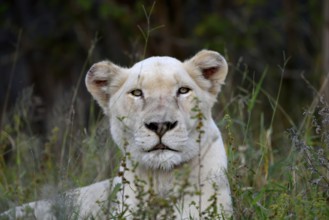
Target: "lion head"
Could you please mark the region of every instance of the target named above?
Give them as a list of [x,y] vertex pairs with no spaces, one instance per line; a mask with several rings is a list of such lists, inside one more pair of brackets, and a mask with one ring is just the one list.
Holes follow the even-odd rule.
[[[123,68],[108,61],[104,61],[94,64],[87,73],[86,80],[87,88],[110,119],[110,129],[114,140],[123,152],[130,152],[131,156],[138,164],[151,169],[169,170],[191,160],[197,156],[203,141],[210,137],[207,128],[212,121],[211,109],[226,77],[228,69],[225,59],[217,52],[206,50],[202,50],[193,57],[183,62],[171,57],[152,57],[139,62],[129,68]],[[202,128],[200,128],[200,118],[196,115],[202,113]],[[199,141],[200,132],[205,133]]]

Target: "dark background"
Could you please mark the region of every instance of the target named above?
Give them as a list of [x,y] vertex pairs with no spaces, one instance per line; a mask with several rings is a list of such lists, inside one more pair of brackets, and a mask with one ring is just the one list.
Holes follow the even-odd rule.
[[[282,93],[280,104],[292,118],[298,120],[296,110],[308,106],[314,97],[314,92],[302,78],[302,74],[316,90],[320,90],[326,77],[329,69],[325,61],[328,51],[328,24],[325,19],[329,12],[326,1],[312,0],[277,0],[273,1],[259,0],[159,0],[155,4],[149,20],[147,16],[153,6],[154,1],[104,0],[69,0],[65,1],[55,0],[6,0],[0,2],[0,70],[0,100],[1,126],[11,119],[9,113],[26,87],[33,87],[32,104],[33,108],[34,132],[41,134],[50,129],[53,112],[57,109],[68,109],[73,92],[77,91],[78,111],[84,117],[88,114],[91,98],[85,89],[83,76],[92,63],[107,59],[124,66],[129,66],[142,58],[145,40],[140,29],[147,31],[147,22],[153,28],[148,39],[145,56],[162,55],[173,56],[184,60],[203,48],[215,50],[225,55],[230,65],[230,74],[227,85],[224,89],[225,94],[237,93],[237,88],[243,85],[245,75],[257,83],[266,68],[267,74],[262,87],[275,97],[277,92],[282,74],[281,68],[288,59],[283,76]],[[252,91],[252,86],[247,86],[248,92]],[[261,106],[265,112],[268,106]]]
[[[234,205],[235,219],[282,219],[286,217],[296,219],[325,219],[328,215],[328,201],[329,85],[329,0],[160,0],[156,1],[102,0],[0,0],[0,212],[16,205],[43,198],[50,198],[61,192],[115,176],[122,156],[110,138],[107,119],[85,88],[84,78],[87,71],[93,63],[107,59],[123,66],[130,66],[145,57],[157,55],[172,56],[182,60],[187,59],[203,48],[215,50],[224,55],[229,64],[229,74],[213,110],[213,116],[222,133],[229,161],[228,173]],[[61,216],[70,215],[72,211],[66,207],[60,211]]]

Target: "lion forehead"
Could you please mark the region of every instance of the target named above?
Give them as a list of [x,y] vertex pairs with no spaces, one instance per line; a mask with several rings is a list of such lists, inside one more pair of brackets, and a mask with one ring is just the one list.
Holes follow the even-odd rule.
[[187,71],[184,67],[183,63],[176,59],[171,57],[152,57],[135,64],[130,70],[130,74],[131,84],[136,84],[136,87],[140,87],[142,89],[147,89],[151,91],[156,91],[163,90],[164,93],[166,90],[171,89],[184,84],[194,84],[192,79],[189,75]]

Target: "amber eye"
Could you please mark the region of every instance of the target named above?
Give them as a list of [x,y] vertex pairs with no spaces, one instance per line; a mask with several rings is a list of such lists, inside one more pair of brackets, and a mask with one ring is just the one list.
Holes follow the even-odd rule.
[[130,94],[136,97],[142,97],[143,95],[143,94],[142,90],[138,89],[135,89],[131,91]]
[[177,93],[178,95],[182,94],[186,94],[191,91],[191,89],[186,87],[182,87],[178,89]]

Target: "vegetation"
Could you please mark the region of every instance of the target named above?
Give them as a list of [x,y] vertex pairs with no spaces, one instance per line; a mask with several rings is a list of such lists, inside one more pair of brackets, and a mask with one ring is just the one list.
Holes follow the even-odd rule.
[[[225,116],[218,120],[218,124],[222,131],[227,148],[229,163],[228,175],[230,179],[236,219],[290,219],[326,219],[329,215],[328,197],[329,193],[329,151],[329,104],[320,96],[315,96],[313,104],[302,112],[304,116],[302,123],[298,125],[292,124],[284,130],[276,131],[276,115],[280,112],[285,113],[278,101],[281,95],[279,87],[277,97],[271,97],[263,87],[262,83],[267,74],[265,70],[262,79],[257,82],[249,79],[235,90],[230,90],[235,95],[229,99],[225,91],[232,87],[228,84],[220,96],[221,108],[217,107],[214,111],[215,118],[221,110]],[[107,177],[116,175],[116,167],[119,163],[120,156],[108,134],[106,120],[101,115],[93,116],[94,103],[90,108],[90,122],[88,128],[80,126],[76,124],[77,119],[70,108],[62,111],[55,112],[56,123],[46,139],[37,136],[30,130],[30,124],[36,107],[31,101],[33,92],[33,88],[27,88],[20,96],[13,111],[8,114],[6,123],[1,132],[0,141],[1,146],[8,146],[1,149],[1,164],[0,205],[2,211],[12,206],[61,192],[69,188],[82,186]],[[270,122],[265,121],[267,112],[258,111],[258,106],[264,104],[260,97],[265,95],[272,109]],[[150,203],[145,200],[138,214],[145,217],[145,205]],[[76,111],[77,106],[74,99],[69,105]],[[171,207],[158,201],[160,206]],[[238,68],[233,68],[233,72],[239,72]],[[246,93],[249,85],[252,91]]]
[[[264,53],[256,46],[260,37],[275,36],[273,45],[280,44],[279,32],[270,32],[265,36],[256,29],[267,25],[260,22],[252,29],[258,33],[241,32],[246,35],[242,42],[239,34],[229,34],[233,24],[212,13],[195,27],[194,31],[210,48],[222,51],[226,48],[226,56],[230,63],[230,71],[227,83],[219,97],[219,102],[214,109],[213,114],[224,137],[229,160],[228,174],[230,181],[234,205],[234,219],[327,219],[329,215],[329,103],[319,90],[312,87],[313,81],[316,87],[326,86],[327,81],[316,80],[310,77],[311,83],[304,79],[298,81],[299,85],[291,91],[291,78],[287,79],[287,69],[295,68],[307,56],[287,58],[285,54],[268,45],[268,50],[283,58],[283,63],[277,59],[267,62],[271,54],[266,54],[266,59],[260,61],[260,65],[247,59],[244,61],[232,55],[234,48],[239,46],[253,49],[253,56]],[[34,87],[28,87],[22,91],[10,111],[6,111],[6,106],[2,110],[0,137],[0,212],[13,206],[41,198],[52,196],[71,188],[87,185],[93,182],[117,175],[117,167],[122,156],[110,138],[106,120],[94,102],[88,106],[88,122],[84,121],[80,107],[83,102],[77,94],[81,84],[81,78],[93,52],[93,46],[84,65],[73,89],[61,98],[48,117],[41,120],[48,120],[47,127],[41,132],[36,132],[35,125],[39,121],[37,112],[42,111]],[[103,22],[110,17],[121,26],[126,36],[131,35],[131,20],[120,20],[126,9],[116,2],[103,8],[100,14]],[[135,33],[141,34],[145,44],[150,43],[152,48],[152,38],[150,34],[169,27],[150,26],[150,12],[144,8],[144,12],[147,16],[147,30],[140,25]],[[84,11],[92,10],[91,0],[80,0],[79,10]],[[128,57],[144,57],[148,48],[142,47],[137,49],[140,53],[130,52]],[[265,1],[252,1],[244,12],[260,7]],[[138,216],[153,214],[151,210],[140,207]],[[163,201],[157,201],[156,205],[170,207]],[[309,1],[310,7],[316,8],[316,1]],[[228,39],[232,40],[234,44],[220,44]],[[219,216],[210,210],[208,214],[214,218]],[[49,53],[57,57],[58,50],[53,50]],[[143,12],[137,12],[137,18],[143,17]],[[15,73],[16,60],[11,70]],[[97,37],[93,45],[97,47]],[[57,0],[51,3],[57,6]],[[17,47],[17,55],[21,47]],[[22,34],[19,39],[25,38]]]
[[[302,122],[296,125],[292,120],[291,126],[284,130],[276,131],[276,113],[283,110],[278,103],[280,91],[276,97],[268,97],[268,93],[261,88],[261,82],[251,82],[254,88],[248,97],[239,97],[226,106],[224,119],[219,122],[226,139],[230,167],[228,172],[234,199],[235,219],[325,219],[329,216],[328,201],[328,164],[329,160],[328,135],[328,103],[320,96],[316,96],[312,106],[299,113],[304,115]],[[255,103],[263,94],[267,97],[272,108],[270,124],[264,120],[266,112],[260,112],[255,108],[264,103]],[[244,99],[244,107],[239,99]],[[241,108],[246,110],[241,112]]]

